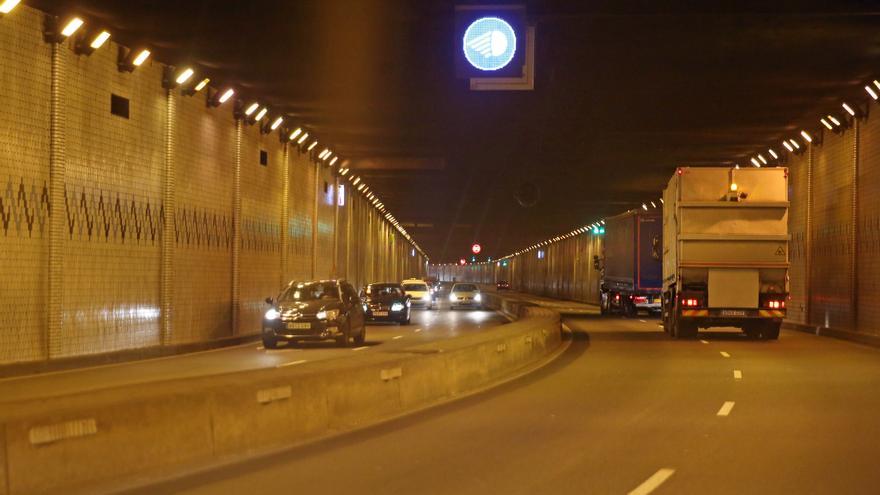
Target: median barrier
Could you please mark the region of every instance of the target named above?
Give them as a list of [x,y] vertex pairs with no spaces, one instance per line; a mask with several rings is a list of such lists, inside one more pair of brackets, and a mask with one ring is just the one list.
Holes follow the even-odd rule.
[[384,421],[489,387],[546,361],[561,345],[560,319],[556,312],[505,299],[494,294],[487,297],[486,306],[503,311],[517,321],[493,329],[453,339],[431,342],[393,351],[357,354],[349,359],[321,361],[304,365],[143,384],[19,402],[0,403],[0,494],[90,493],[143,485],[197,469],[204,469],[283,449],[315,439]]

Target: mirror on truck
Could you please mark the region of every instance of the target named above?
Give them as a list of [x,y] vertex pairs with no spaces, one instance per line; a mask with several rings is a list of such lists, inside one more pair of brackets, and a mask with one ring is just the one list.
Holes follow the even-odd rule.
[[598,255],[594,255],[593,258],[593,266],[595,270],[599,270],[600,268],[600,260]]

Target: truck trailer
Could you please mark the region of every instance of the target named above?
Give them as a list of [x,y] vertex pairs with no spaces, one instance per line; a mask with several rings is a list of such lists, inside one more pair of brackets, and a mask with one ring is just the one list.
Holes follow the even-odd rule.
[[679,167],[664,192],[663,225],[663,284],[662,313],[664,330],[676,338],[693,338],[702,327],[738,327],[752,338],[777,339],[782,321],[785,316],[789,289],[788,168]]
[[661,306],[662,272],[662,219],[661,214],[657,209],[647,210],[634,210],[606,219],[603,260],[594,260],[602,272],[600,290],[600,309],[602,314],[619,313],[634,315],[640,310],[660,314]]

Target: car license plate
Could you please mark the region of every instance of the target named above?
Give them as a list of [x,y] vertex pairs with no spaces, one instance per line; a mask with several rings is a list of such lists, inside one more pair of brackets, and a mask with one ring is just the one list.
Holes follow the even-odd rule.
[[374,311],[373,314],[373,316],[388,316],[388,312],[386,311]]
[[737,317],[738,316],[746,316],[746,312],[743,310],[721,310],[721,316]]
[[311,327],[311,323],[307,322],[296,322],[292,323],[288,323],[287,326],[288,329],[310,329]]

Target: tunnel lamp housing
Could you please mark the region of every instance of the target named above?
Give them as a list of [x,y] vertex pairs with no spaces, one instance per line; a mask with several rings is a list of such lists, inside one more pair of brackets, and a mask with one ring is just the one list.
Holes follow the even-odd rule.
[[794,149],[786,140],[785,142],[784,140],[783,145],[789,152],[793,152],[794,150]]
[[297,144],[303,144],[308,137],[310,133],[306,132],[297,140]]
[[192,68],[187,68],[183,71],[176,77],[175,81],[179,86],[185,83],[193,76],[194,72]]
[[750,160],[752,164],[756,167],[760,168],[761,166],[761,165],[756,158],[752,157]]
[[833,130],[833,126],[824,118],[823,118],[819,120],[828,130]]
[[259,103],[254,103],[247,107],[247,108],[244,113],[245,116],[249,116],[253,114],[259,107]]
[[789,141],[793,147],[797,150],[801,149],[800,148],[800,146],[798,142],[794,139],[790,139]]
[[878,100],[878,95],[876,91],[869,85],[866,85],[865,88],[866,92],[870,95],[873,100]]
[[317,146],[318,142],[319,141],[315,140],[308,146],[307,151],[311,151]]
[[9,14],[20,2],[20,0],[4,0],[0,5],[0,14]]
[[224,103],[230,99],[235,93],[234,89],[229,88],[220,95],[219,98],[209,98],[208,103],[209,101],[209,106],[215,107],[220,105]]
[[810,143],[812,142],[812,138],[805,130],[801,130],[803,131],[800,131],[800,135],[804,138],[806,142]]
[[772,159],[778,159],[779,157],[777,153],[772,149],[768,149],[768,153],[774,158]]
[[193,88],[195,92],[198,92],[205,88],[209,84],[210,80],[209,78],[205,78],[202,80]]
[[334,157],[329,161],[330,166],[332,166],[337,162],[338,158],[339,157]]
[[108,31],[101,31],[93,40],[89,45],[90,48],[94,50],[101,48],[111,36]]
[[833,125],[837,127],[841,126],[841,122],[832,115],[828,115],[828,119],[832,122]]
[[268,108],[267,107],[263,107],[255,116],[254,118],[255,122],[259,122],[260,121],[265,117],[268,112]]
[[270,127],[270,129],[274,131],[275,130],[282,124],[284,120],[283,117],[279,116],[272,123]]
[[291,134],[289,136],[289,140],[292,141],[298,137],[302,132],[302,128],[298,128],[291,132]]
[[761,162],[762,164],[767,165],[768,163],[768,161],[762,156],[764,155],[758,154],[758,158]]
[[75,17],[68,22],[61,31],[61,36],[68,38],[81,28],[84,24],[84,21],[78,17]]
[[856,115],[856,113],[853,108],[852,108],[846,103],[842,103],[842,106],[844,110],[852,116],[855,117]]

